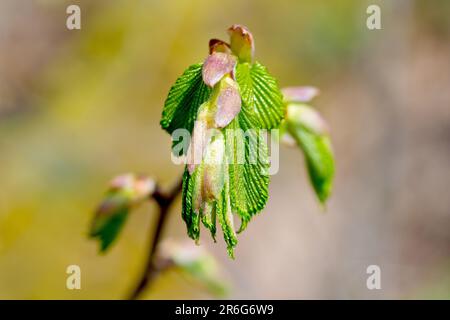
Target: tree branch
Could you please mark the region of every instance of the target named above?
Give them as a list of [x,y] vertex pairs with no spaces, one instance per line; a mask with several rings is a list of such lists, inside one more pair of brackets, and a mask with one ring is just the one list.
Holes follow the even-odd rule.
[[159,208],[159,213],[154,232],[150,232],[149,239],[149,249],[146,263],[142,273],[137,284],[128,297],[131,300],[138,299],[144,290],[155,278],[159,271],[154,262],[154,258],[157,246],[161,239],[161,236],[164,225],[167,220],[167,216],[170,208],[176,198],[182,189],[182,179],[179,179],[176,185],[168,192],[163,192],[158,185],[152,195],[152,199],[155,200]]

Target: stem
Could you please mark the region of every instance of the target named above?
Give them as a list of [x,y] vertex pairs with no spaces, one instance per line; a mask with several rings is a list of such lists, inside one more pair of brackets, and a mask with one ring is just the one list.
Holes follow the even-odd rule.
[[133,300],[137,299],[141,295],[143,291],[155,278],[159,271],[155,266],[154,262],[154,258],[157,246],[161,239],[161,236],[164,225],[167,220],[168,213],[170,208],[177,196],[182,191],[182,179],[180,179],[170,192],[164,192],[160,190],[159,186],[157,186],[155,191],[152,195],[152,197],[156,202],[159,208],[159,212],[158,219],[156,223],[155,231],[150,233],[149,240],[149,249],[146,263],[142,273],[137,284],[127,299]]

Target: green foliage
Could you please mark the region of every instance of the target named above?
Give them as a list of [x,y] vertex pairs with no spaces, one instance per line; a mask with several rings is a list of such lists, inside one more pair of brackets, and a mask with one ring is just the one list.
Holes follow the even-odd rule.
[[[280,90],[276,80],[261,63],[253,61],[254,49],[253,36],[245,26],[234,25],[229,28],[230,44],[216,38],[210,41],[210,52],[204,63],[193,64],[179,77],[169,91],[162,113],[161,126],[170,134],[179,129],[186,129],[190,132],[189,148],[182,147],[183,153],[175,156],[185,156],[187,162],[182,181],[182,217],[187,227],[187,235],[198,243],[201,223],[209,231],[216,242],[217,220],[220,225],[229,256],[233,258],[238,239],[237,234],[245,229],[253,216],[263,210],[269,198],[269,150],[264,136],[266,130],[281,129],[280,138],[289,136],[304,153],[311,182],[321,204],[330,196],[334,171],[334,161],[326,123],[315,110],[305,104],[319,93],[315,87],[291,87]],[[91,231],[91,236],[99,238],[102,251],[106,250],[118,235],[126,219],[129,209],[147,197],[150,190],[146,181],[143,193],[139,180],[132,175],[121,178],[112,189],[99,209]],[[241,224],[237,233],[234,224],[234,214],[240,218]],[[180,142],[173,141],[174,147]],[[181,150],[177,146],[173,151]]]
[[303,152],[304,154],[310,179],[318,198],[321,203],[325,203],[331,192],[334,173],[334,160],[329,137],[325,135],[316,134],[310,131],[300,128],[291,128],[289,131],[292,135]]
[[286,120],[283,124],[284,129],[295,141],[304,154],[305,159],[310,179],[317,196],[321,203],[325,203],[331,192],[334,173],[334,158],[330,140],[328,134],[328,126],[316,110],[306,104],[300,103],[289,103],[287,107],[287,115]]
[[189,237],[197,241],[198,241],[200,234],[200,220],[199,213],[196,213],[193,208],[192,203],[193,190],[195,185],[196,175],[190,175],[186,167],[183,175],[182,192],[182,217],[186,224]]
[[117,177],[112,180],[110,187],[97,210],[89,232],[90,236],[99,240],[100,244],[100,251],[104,252],[108,249],[118,236],[124,225],[131,209],[144,201],[154,192],[155,184],[153,180],[144,176],[138,176],[131,174],[125,174]]
[[227,250],[230,257],[234,259],[234,253],[233,249],[237,244],[237,239],[233,221],[233,214],[231,210],[229,192],[229,187],[228,182],[226,182],[223,189],[221,196],[217,202],[217,206],[216,207],[218,219],[221,226],[225,241],[227,245]]
[[[243,62],[238,64],[236,68],[236,79],[239,85],[242,101],[242,109],[234,122],[230,124],[229,128],[233,129],[232,134],[227,134],[228,157],[233,158],[229,166],[231,205],[234,212],[240,216],[242,223],[238,232],[243,231],[252,217],[263,209],[268,199],[268,189],[269,181],[268,170],[269,166],[268,159],[268,150],[265,142],[261,135],[261,129],[270,129],[277,128],[284,116],[285,108],[282,99],[282,95],[275,79],[270,75],[265,67],[258,62],[252,63]],[[245,150],[238,150],[239,141],[245,141]],[[246,158],[243,163],[237,160],[242,151]]]
[[176,81],[170,90],[164,106],[160,123],[163,129],[165,129],[170,135],[175,129],[184,128],[192,132],[198,109],[209,97],[211,93],[211,89],[205,85],[202,79],[202,63],[198,63],[190,66]]
[[[100,245],[100,251],[105,252],[111,245],[117,237],[125,223],[128,216],[129,210],[128,206],[124,203],[120,203],[118,208],[108,215],[100,218],[96,220],[90,231],[90,236],[94,238],[98,238]],[[117,199],[119,203],[122,202],[121,199]],[[117,201],[112,199],[111,199],[111,201]]]
[[[268,152],[266,144],[264,140],[259,134],[259,129],[245,132],[239,129],[248,127],[244,117],[240,115],[229,126],[235,130],[227,132],[226,138],[227,144],[227,156],[232,159],[228,167],[229,171],[229,177],[231,206],[233,211],[241,217],[241,226],[238,232],[243,231],[253,215],[261,211],[264,207],[268,199],[268,188],[269,184],[268,167]],[[239,150],[242,141],[245,141],[244,150]],[[244,156],[244,162],[239,161],[240,156]]]
[[253,64],[247,63],[238,63],[236,70],[236,79],[239,85],[243,104],[241,116],[246,120],[241,122],[244,130],[248,127],[252,128],[269,129],[277,128],[284,116],[285,108],[283,103],[281,91],[278,87],[276,80],[270,75],[264,66],[257,62]]
[[[268,199],[269,175],[268,149],[262,134],[264,130],[279,128],[283,120],[288,115],[281,128],[294,138],[297,144],[304,152],[311,180],[319,199],[323,203],[329,197],[334,169],[334,162],[328,137],[325,133],[326,125],[317,114],[309,108],[292,106],[287,112],[283,96],[277,82],[260,62],[253,62],[254,46],[253,37],[246,27],[234,25],[229,29],[231,44],[216,39],[210,42],[210,54],[203,65],[197,64],[189,67],[170,90],[164,107],[161,126],[170,133],[179,128],[187,128],[192,134],[187,155],[188,164],[183,177],[183,201],[182,216],[187,226],[188,235],[197,242],[200,236],[200,222],[209,230],[215,241],[217,219],[219,220],[230,257],[234,257],[234,248],[238,242],[233,220],[234,213],[241,219],[241,225],[238,232],[243,231],[252,217],[264,208]],[[317,89],[310,87],[292,88],[285,91],[288,97],[304,101],[312,98],[318,93]],[[220,141],[205,134],[209,129],[214,129],[224,136]],[[220,157],[221,165],[210,165],[208,160]],[[196,155],[201,161],[195,163]]]
[[[191,176],[187,169],[184,174],[183,185],[183,203],[182,216],[187,225],[188,235],[195,240],[199,240],[200,230],[199,225],[201,221],[205,227],[209,229],[214,239],[216,231],[216,218],[218,218],[228,247],[229,256],[233,257],[233,249],[237,243],[236,234],[233,223],[233,213],[237,214],[241,220],[240,232],[244,230],[253,215],[259,212],[264,208],[268,198],[268,151],[265,140],[260,136],[261,129],[277,128],[283,118],[285,106],[282,101],[282,95],[274,78],[270,76],[265,67],[258,63],[252,64],[243,61],[236,66],[236,77],[242,100],[242,109],[232,122],[224,128],[226,151],[226,161],[227,165],[220,169],[223,173],[217,172],[213,175],[216,179],[220,173],[225,177],[226,182],[218,187],[222,188],[219,199],[200,199],[205,189],[212,186],[205,186],[204,176],[207,172],[204,165],[198,165]],[[187,99],[185,97],[201,96],[192,91],[188,94],[179,94],[184,90],[194,90],[195,85],[202,91],[202,87],[196,82],[200,68],[191,66],[170,90],[163,113],[162,123],[169,129],[168,120],[174,118],[178,112],[175,108],[186,110],[197,110],[197,117],[202,112],[203,121],[208,124],[208,117],[214,117],[216,99],[223,82],[219,82],[206,101]],[[193,127],[193,122],[197,118],[189,117],[186,112],[177,122],[185,126]],[[202,201],[201,207],[195,208],[196,201]],[[199,109],[199,101],[205,102],[203,109]]]

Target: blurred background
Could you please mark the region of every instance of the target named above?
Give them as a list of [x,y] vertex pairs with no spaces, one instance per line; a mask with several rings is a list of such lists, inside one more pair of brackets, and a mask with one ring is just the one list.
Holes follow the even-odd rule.
[[[239,237],[235,261],[228,259],[222,240],[215,244],[205,235],[200,242],[219,261],[225,281],[230,285],[228,298],[273,299],[351,299],[450,298],[450,1],[365,1],[355,0],[333,1],[230,1],[132,1],[122,0],[72,1],[4,0],[0,2],[0,299],[123,299],[140,275],[146,255],[148,233],[154,220],[156,207],[150,203],[131,214],[120,238],[106,255],[98,255],[98,243],[87,238],[89,223],[111,177],[129,171],[149,174],[169,187],[184,170],[170,161],[170,136],[159,128],[161,109],[170,86],[188,65],[205,59],[210,37],[227,39],[226,29],[235,22],[248,26],[255,38],[257,60],[265,64],[281,85],[313,85],[321,88],[321,96],[313,102],[330,124],[337,162],[334,191],[325,214],[320,208],[310,186],[300,151],[281,147],[280,171],[271,178],[270,202]],[[214,298],[214,296],[172,271],[161,275],[143,298]],[[187,239],[178,198],[163,236],[180,241]],[[66,268],[73,263],[82,267],[82,290],[66,290]],[[66,7],[72,3],[81,6],[81,30],[66,29]],[[382,30],[368,30],[366,9],[371,3],[380,5]],[[380,265],[382,290],[368,290],[366,268],[370,265]]]

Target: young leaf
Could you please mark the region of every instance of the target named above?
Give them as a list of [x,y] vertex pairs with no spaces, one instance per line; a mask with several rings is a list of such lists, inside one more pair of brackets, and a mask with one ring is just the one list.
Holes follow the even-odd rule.
[[188,236],[197,242],[199,240],[200,232],[199,224],[200,220],[199,214],[194,211],[193,204],[193,196],[195,184],[196,174],[195,170],[191,177],[187,167],[183,175],[182,192],[182,217],[186,224]]
[[209,97],[211,93],[211,89],[202,81],[202,63],[198,63],[190,66],[176,81],[170,90],[164,106],[160,123],[163,129],[165,129],[170,135],[175,129],[184,128],[192,132],[198,109]]
[[[264,208],[268,198],[268,187],[269,183],[268,168],[268,151],[265,141],[259,137],[260,129],[270,129],[278,127],[284,116],[285,105],[282,100],[282,95],[274,78],[269,74],[264,66],[257,62],[253,64],[245,63],[239,63],[236,69],[236,75],[240,90],[242,101],[241,111],[233,122],[227,128],[233,129],[234,136],[227,135],[227,147],[234,149],[227,151],[228,157],[232,159],[229,169],[231,205],[233,210],[240,216],[242,223],[238,232],[242,232],[253,215],[259,212]],[[244,140],[244,150],[238,150]],[[244,154],[244,161],[240,159]]]
[[204,226],[209,230],[214,241],[215,243],[216,241],[216,201],[206,201],[201,211],[201,220]]
[[117,237],[125,223],[129,212],[129,207],[124,199],[122,195],[112,195],[104,202],[98,212],[102,211],[93,222],[89,235],[94,238],[98,238],[100,245],[100,251],[103,252],[107,250]]
[[117,237],[123,227],[130,210],[144,201],[155,191],[155,182],[150,178],[143,176],[138,176],[131,174],[126,174],[117,177],[112,180],[110,187],[103,201],[97,210],[89,233],[91,237],[98,238],[100,242],[100,251],[104,251],[108,249],[113,242]]
[[317,196],[321,203],[325,203],[331,192],[334,173],[334,159],[329,136],[312,131],[301,125],[288,119],[288,130],[299,146],[304,154],[311,182],[317,195]]
[[227,154],[229,163],[228,170],[229,174],[230,196],[232,210],[240,216],[242,223],[238,232],[242,232],[253,215],[259,212],[264,208],[268,198],[268,187],[269,183],[268,168],[268,150],[265,142],[259,135],[259,130],[249,130],[245,131],[240,128],[247,128],[245,121],[240,115],[230,124],[229,128],[234,130],[227,130],[226,138]]
[[220,198],[217,202],[216,211],[220,224],[222,228],[224,239],[227,245],[227,251],[229,256],[234,259],[234,248],[237,244],[237,238],[234,226],[233,216],[232,209],[230,205],[229,188],[228,182],[226,182],[224,187]]
[[252,128],[270,129],[278,127],[284,116],[285,108],[281,92],[275,79],[270,75],[265,67],[256,61],[254,64],[244,63],[239,63],[236,68],[236,79],[239,85],[242,101],[242,111],[239,115],[245,118],[246,123]]

